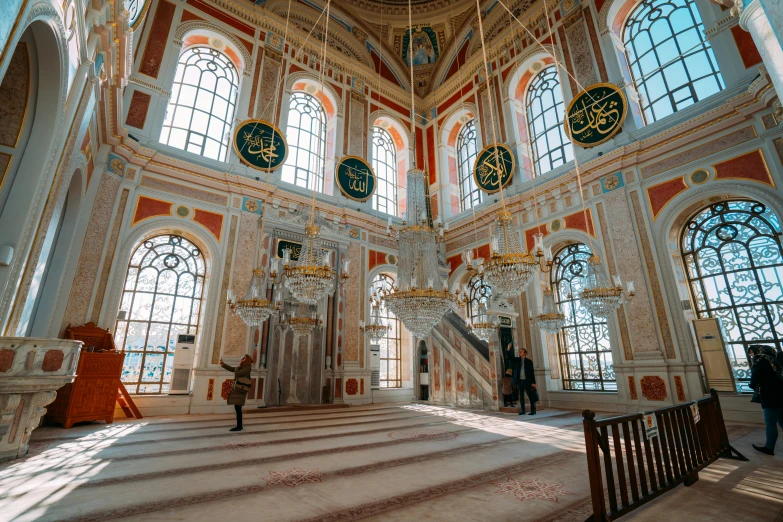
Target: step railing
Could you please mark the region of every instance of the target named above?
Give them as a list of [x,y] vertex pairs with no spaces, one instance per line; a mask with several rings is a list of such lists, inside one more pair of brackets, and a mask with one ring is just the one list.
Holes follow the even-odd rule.
[[[717,392],[713,389],[708,397],[695,401],[699,416],[695,419],[689,403],[638,414],[596,420],[594,411],[583,411],[583,420],[593,512],[588,521],[609,521],[625,515],[682,483],[689,487],[698,480],[698,472],[719,458],[733,458],[739,460],[748,460],[730,445]],[[657,420],[658,435],[647,438],[644,420],[648,414],[653,414]]]
[[488,343],[484,342],[474,335],[465,322],[458,314],[450,310],[444,315],[444,321],[455,330],[487,361],[489,361],[489,350]]

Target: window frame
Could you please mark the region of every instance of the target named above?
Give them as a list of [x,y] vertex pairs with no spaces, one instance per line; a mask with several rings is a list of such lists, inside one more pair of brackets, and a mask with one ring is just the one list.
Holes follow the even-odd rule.
[[[545,67],[532,78],[527,88],[525,96],[525,110],[530,146],[536,175],[543,175],[573,160],[573,147],[564,127],[565,109],[563,93],[558,73],[557,66],[553,64]],[[554,146],[550,142],[550,138],[558,135],[560,143]],[[541,139],[545,140],[545,152],[541,153],[538,146]],[[551,124],[547,124],[547,113],[553,110],[555,114],[553,118],[549,118]],[[542,161],[545,157],[549,168],[543,170]],[[539,115],[534,112],[536,101],[538,103]],[[539,131],[537,121],[543,126],[543,130]],[[545,100],[549,105],[544,105]]]
[[[574,243],[561,248],[553,258],[553,268],[550,273],[550,284],[555,302],[560,307],[566,318],[566,323],[557,334],[558,357],[561,365],[561,376],[564,390],[583,392],[617,392],[617,383],[608,320],[591,314],[582,307],[578,294],[582,287],[571,282],[576,278],[586,278],[589,258],[592,254],[590,248],[582,243]],[[585,359],[592,354],[596,355],[598,379],[587,379],[585,372]],[[592,347],[588,349],[582,345],[584,340],[580,335],[580,329],[591,329],[593,340]],[[606,364],[602,359],[602,354],[607,354],[611,365],[611,374],[615,379],[607,378]],[[568,331],[575,331],[576,350],[570,349]],[[575,355],[579,362],[578,374],[574,369],[569,356]],[[589,317],[589,321],[578,321],[579,314]],[[601,349],[598,339],[604,339],[605,332],[605,348]],[[593,383],[593,388],[588,388],[588,383]],[[572,277],[565,277],[565,272],[569,273]],[[582,374],[577,378],[572,376]],[[578,267],[573,266],[578,263]]]
[[[323,159],[327,142],[327,115],[322,103],[316,96],[302,91],[292,91],[288,106],[288,115],[285,134],[287,143],[289,148],[288,159],[282,169],[281,178],[284,182],[322,193],[324,192],[324,170],[325,166]],[[300,140],[304,134],[310,145],[315,144],[316,151],[301,146]],[[309,129],[301,126],[303,115],[309,115],[311,123]],[[294,110],[299,116],[299,124],[295,126],[291,123]],[[300,160],[303,156],[307,158],[307,166],[300,165]],[[306,108],[306,113],[300,110],[300,106]],[[321,128],[317,135],[316,128]]]
[[[227,55],[209,46],[190,46],[183,50],[178,59],[170,96],[159,138],[160,143],[211,159],[225,162],[228,156],[239,88],[241,78],[235,65]],[[203,86],[207,70],[214,74],[216,70],[221,70],[225,73],[215,81],[215,87],[211,90]],[[186,82],[186,75],[189,67],[194,67],[201,71],[196,85]],[[194,128],[194,119],[198,112],[207,120],[206,129],[202,133]],[[173,131],[185,131],[184,148],[172,143]],[[224,97],[218,90],[217,85],[223,77],[230,82],[230,93]],[[220,142],[212,134],[212,122],[214,118],[223,129]],[[181,98],[186,87],[196,88],[190,105]],[[225,118],[214,114],[219,98],[226,104]],[[202,92],[206,92],[211,98],[208,111],[199,105]],[[218,144],[218,153],[214,157],[206,154],[206,146],[211,142]],[[186,114],[190,111],[187,127],[179,125],[177,119],[180,114]],[[202,59],[198,57],[205,55],[211,56],[211,60],[201,67]],[[215,70],[211,70],[209,64],[217,64]]]
[[483,200],[483,194],[476,184],[473,174],[474,167],[478,152],[478,143],[475,123],[475,119],[471,118],[468,122],[465,123],[459,131],[457,138],[455,151],[458,175],[460,195],[460,210],[464,211],[480,204]]
[[478,316],[478,306],[482,301],[485,305],[488,311],[490,302],[492,294],[491,287],[485,282],[483,278],[478,275],[474,275],[468,282],[469,299],[466,305],[466,313],[469,323],[473,324]]
[[[376,178],[377,187],[373,194],[372,205],[374,210],[396,216],[398,212],[397,197],[397,180],[398,174],[396,146],[390,133],[382,127],[375,125],[373,129],[372,147],[373,145],[372,165]],[[382,159],[378,153],[384,152]]]
[[[378,340],[380,365],[379,372],[379,388],[402,388],[402,366],[403,362],[402,345],[402,323],[391,311],[387,309],[383,301],[381,301],[379,312],[382,320],[391,327],[386,333],[383,340]],[[371,285],[372,289],[377,295],[381,295],[383,290],[390,291],[393,287],[395,283],[395,279],[392,275],[385,273],[379,273],[374,276]],[[396,376],[390,379],[388,369],[390,361],[396,361]],[[391,341],[395,347],[396,353],[396,357],[389,357],[389,341]],[[385,339],[387,343],[385,357],[382,343]],[[386,379],[383,378],[384,363],[386,370]],[[391,382],[395,383],[392,387],[387,384]]]

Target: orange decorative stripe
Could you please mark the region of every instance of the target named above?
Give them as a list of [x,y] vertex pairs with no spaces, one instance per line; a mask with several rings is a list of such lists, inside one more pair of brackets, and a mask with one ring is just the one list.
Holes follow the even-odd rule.
[[563,217],[565,227],[563,228],[580,230],[596,237],[596,234],[591,209],[587,209],[586,213],[581,210],[573,214]]
[[194,209],[193,221],[197,222],[203,226],[220,242],[224,217],[224,215],[215,213],[200,209]]
[[144,196],[139,196],[134,213],[131,225],[134,225],[144,220],[158,216],[170,216],[171,214],[173,203]]
[[680,193],[688,189],[688,187],[685,183],[683,177],[679,177],[653,186],[647,189],[647,194],[650,206],[653,214],[653,218],[656,218],[668,202]]
[[758,182],[774,187],[774,183],[761,150],[754,151],[714,165],[716,173],[716,179],[745,179]]

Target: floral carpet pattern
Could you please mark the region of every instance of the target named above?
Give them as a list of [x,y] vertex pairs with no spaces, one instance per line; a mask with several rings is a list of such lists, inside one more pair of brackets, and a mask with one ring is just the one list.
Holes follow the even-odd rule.
[[512,494],[521,501],[535,499],[559,502],[559,498],[564,496],[573,494],[565,490],[563,484],[551,483],[547,483],[539,479],[525,480],[520,480],[513,478],[508,478],[505,483],[495,483],[494,485],[498,487],[497,493],[502,494]]

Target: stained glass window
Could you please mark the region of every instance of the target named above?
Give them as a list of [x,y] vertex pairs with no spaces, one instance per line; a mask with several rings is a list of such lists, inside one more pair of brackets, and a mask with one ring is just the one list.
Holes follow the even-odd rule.
[[746,347],[757,342],[783,348],[783,249],[780,236],[781,232],[779,219],[771,209],[756,201],[739,200],[715,203],[696,214],[684,227],[681,240],[681,252],[696,318],[719,318],[732,369],[740,392],[749,392],[750,367]]
[[704,34],[704,26],[695,2],[691,0],[643,0],[636,5],[626,22],[623,38],[629,64],[636,88],[641,98],[641,104],[647,123],[654,122],[722,90],[725,86],[711,46]]
[[532,80],[526,96],[526,109],[531,148],[533,153],[536,175],[542,175],[559,166],[573,160],[573,152],[571,144],[564,130],[564,110],[563,97],[556,66],[552,65],[545,68]]
[[198,334],[205,276],[205,263],[201,250],[183,237],[168,234],[149,238],[137,246],[131,257],[127,272],[120,309],[127,312],[125,319],[117,321],[115,332],[115,343],[118,348],[124,348],[126,354],[122,374],[122,381],[131,393],[154,394],[168,392],[172,371],[176,341],[179,334]]
[[236,95],[238,90],[238,73],[232,62],[223,53],[207,47],[190,47],[181,54],[176,71],[170,99],[160,137],[162,143],[216,160],[225,161],[231,134],[231,122],[234,116]]
[[[380,312],[383,322],[390,327],[385,337],[377,342],[380,346],[380,388],[400,388],[402,384],[402,362],[401,323],[392,312],[388,310],[382,300]],[[381,295],[382,291],[390,292],[396,280],[389,274],[377,274],[373,280],[372,289],[377,295]]]
[[460,129],[457,139],[457,161],[460,191],[460,209],[463,211],[479,204],[482,200],[482,194],[475,182],[473,175],[474,166],[477,155],[477,141],[475,125],[475,120],[472,119]]
[[479,311],[479,304],[482,303],[489,309],[489,301],[491,297],[491,289],[481,277],[477,276],[473,276],[468,283],[469,298],[467,306],[468,317],[471,323],[475,322]]
[[557,336],[558,346],[563,378],[563,388],[569,390],[594,391],[616,391],[617,387],[609,336],[608,325],[606,319],[594,316],[581,306],[579,298],[587,271],[587,262],[592,253],[585,244],[574,244],[561,249],[554,258],[554,264],[550,276],[555,300],[560,306],[565,316],[565,325]]
[[375,126],[373,130],[373,169],[376,176],[377,187],[373,196],[373,209],[392,215],[397,215],[397,190],[396,185],[398,174],[397,168],[396,149],[394,142],[389,132],[382,128]]
[[289,149],[288,157],[282,172],[282,180],[308,189],[323,192],[323,182],[322,177],[324,150],[326,143],[326,115],[320,101],[312,95],[297,91],[292,93],[290,99],[286,137]]

